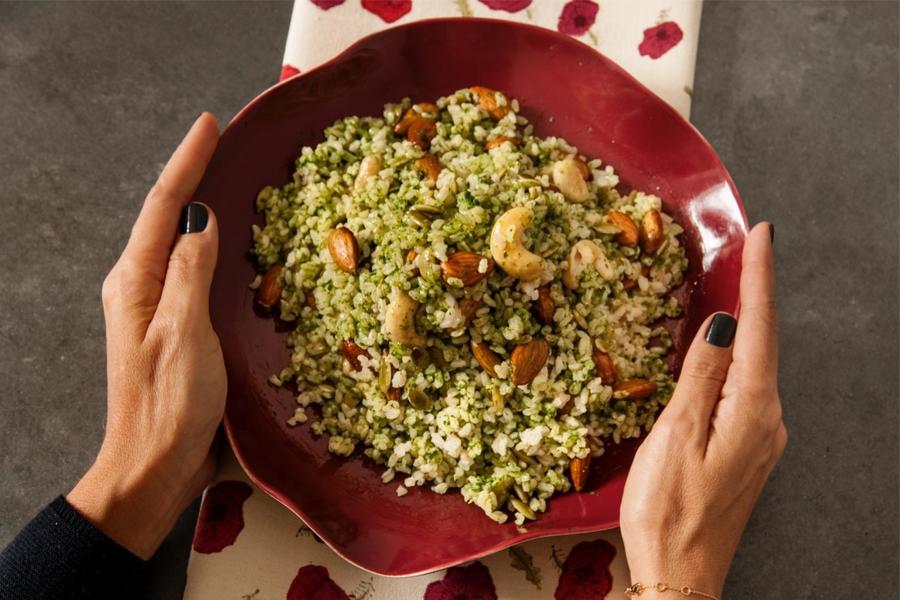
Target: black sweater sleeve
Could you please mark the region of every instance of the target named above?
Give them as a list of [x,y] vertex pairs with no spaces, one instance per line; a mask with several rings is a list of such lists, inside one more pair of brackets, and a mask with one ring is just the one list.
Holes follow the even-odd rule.
[[0,554],[0,599],[36,599],[79,599],[129,598],[134,595],[141,582],[147,563],[116,543],[77,513],[61,495],[35,517]]

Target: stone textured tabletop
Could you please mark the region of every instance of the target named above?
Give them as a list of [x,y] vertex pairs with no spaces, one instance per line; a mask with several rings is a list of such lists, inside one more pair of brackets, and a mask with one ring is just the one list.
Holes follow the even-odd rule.
[[[898,584],[898,6],[895,2],[707,2],[704,8],[692,120],[718,150],[741,191],[751,221],[767,219],[775,223],[781,330],[781,390],[790,438],[788,449],[752,518],[728,580],[727,598],[820,598],[895,597]],[[277,77],[290,11],[290,3],[0,3],[0,378],[7,388],[0,401],[0,547],[40,508],[73,484],[90,463],[101,441],[105,411],[104,332],[99,296],[100,283],[123,246],[144,195],[164,161],[200,110],[210,110],[225,121]],[[187,514],[157,557],[149,598],[180,598],[193,515]]]

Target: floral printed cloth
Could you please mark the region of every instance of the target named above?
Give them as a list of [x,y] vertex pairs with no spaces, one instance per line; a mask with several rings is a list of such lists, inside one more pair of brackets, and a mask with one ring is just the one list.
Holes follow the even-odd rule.
[[458,567],[426,575],[404,578],[378,577],[347,563],[321,542],[292,512],[251,484],[231,453],[226,451],[215,482],[205,493],[196,528],[184,597],[188,600],[541,600],[625,600],[624,589],[630,582],[619,530],[598,533],[535,540]]
[[[188,600],[513,600],[625,600],[624,589],[630,581],[619,531],[534,540],[471,563],[436,573],[402,579],[378,577],[350,565],[321,543],[295,515],[256,487],[248,479],[230,451],[225,452],[215,483],[205,493],[195,533],[184,598]],[[591,45],[622,66],[685,116],[689,114],[701,9],[700,0],[295,0],[281,74],[282,80],[323,63],[362,36],[381,29],[419,19],[452,16],[492,17],[530,23],[569,34]]]
[[328,60],[361,37],[376,31],[422,19],[453,16],[471,16],[511,20],[541,26],[570,35],[592,46],[617,63],[685,116],[689,115],[701,11],[701,0],[295,0],[283,62],[283,77],[307,70]]

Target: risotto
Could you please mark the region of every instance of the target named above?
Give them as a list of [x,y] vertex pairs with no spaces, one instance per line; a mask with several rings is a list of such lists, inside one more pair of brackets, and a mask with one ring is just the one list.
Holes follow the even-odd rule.
[[672,342],[660,319],[679,316],[682,308],[671,293],[681,282],[688,261],[678,239],[681,228],[662,211],[659,197],[637,191],[620,195],[613,167],[582,156],[562,138],[536,136],[514,100],[488,88],[472,87],[432,102],[387,104],[381,118],[348,116],[325,130],[322,143],[301,149],[290,184],[262,189],[255,202],[266,224],[253,227],[253,252],[261,273],[253,283],[259,303],[290,323],[291,362],[269,379],[275,386],[296,385],[298,407],[289,424],[307,424],[316,435],[328,435],[329,451],[346,457],[359,450],[384,468],[383,477],[401,496],[414,486],[426,486],[439,495],[455,488],[497,522],[534,520],[555,493],[585,489],[592,459],[608,446],[648,431],[675,387],[664,360]]

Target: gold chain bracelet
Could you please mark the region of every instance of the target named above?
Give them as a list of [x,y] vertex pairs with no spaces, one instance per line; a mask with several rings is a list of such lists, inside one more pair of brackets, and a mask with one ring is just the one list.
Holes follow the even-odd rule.
[[649,586],[639,583],[635,583],[625,589],[625,595],[631,597],[640,596],[645,590],[654,590],[660,592],[665,592],[669,591],[679,593],[684,596],[696,596],[713,600],[719,600],[717,597],[694,589],[689,586],[675,587],[665,583],[659,583]]

